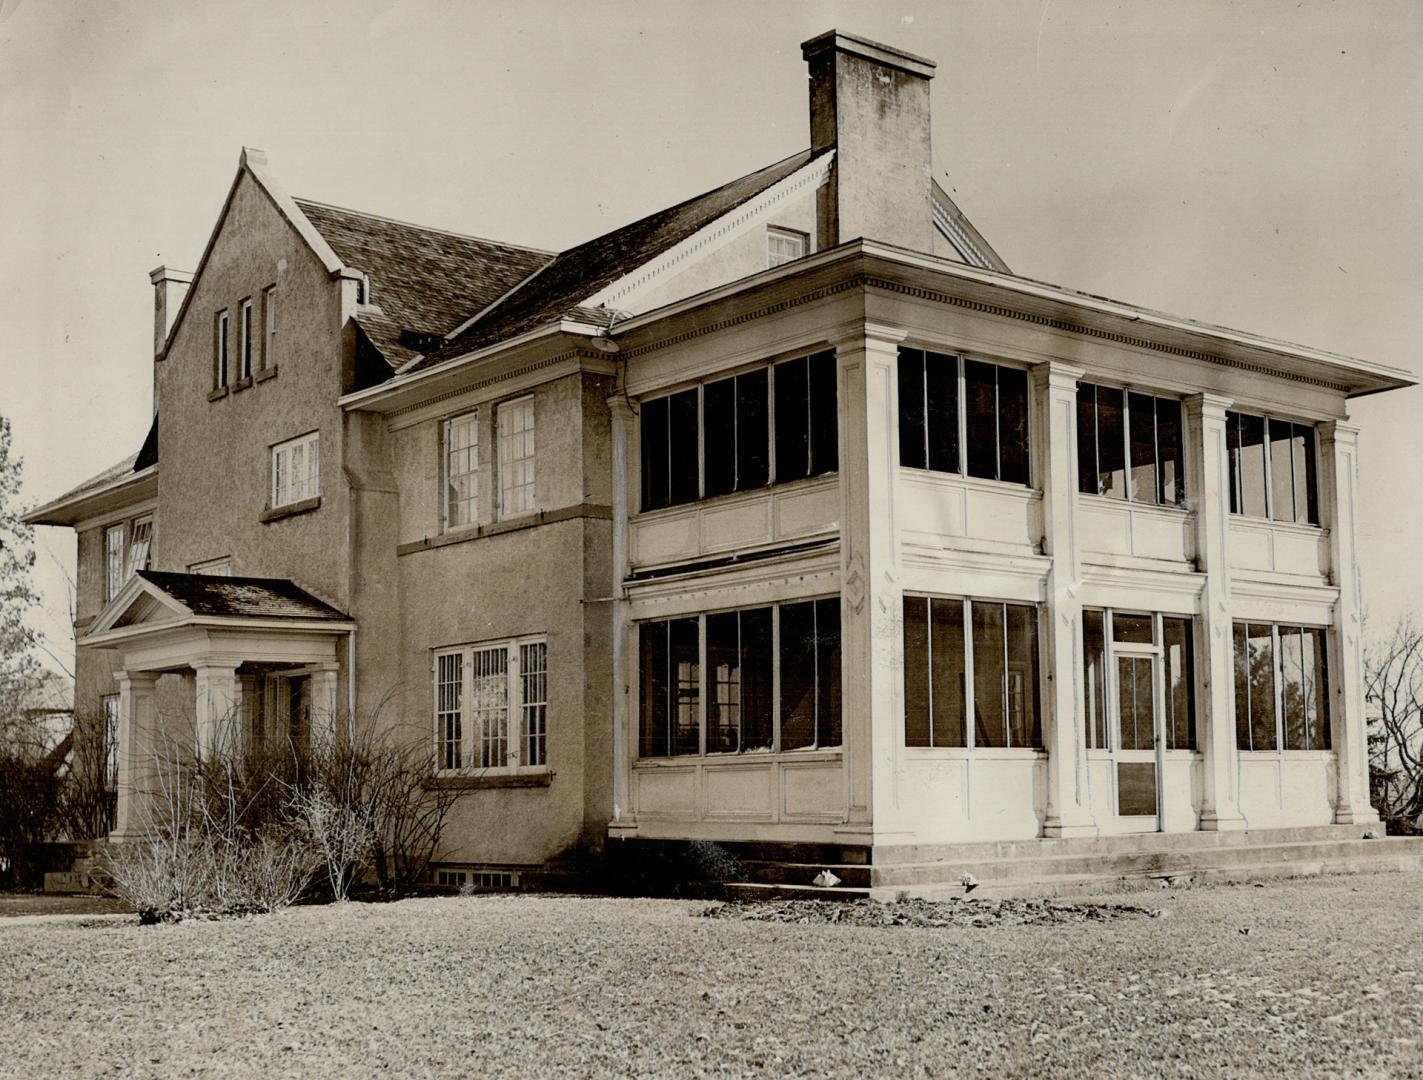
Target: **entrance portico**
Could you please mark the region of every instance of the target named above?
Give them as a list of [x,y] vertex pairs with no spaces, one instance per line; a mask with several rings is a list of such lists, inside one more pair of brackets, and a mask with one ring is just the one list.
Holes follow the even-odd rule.
[[[132,837],[142,828],[145,812],[141,798],[155,789],[157,761],[165,750],[180,749],[205,756],[274,736],[279,725],[304,739],[323,729],[333,735],[341,707],[340,678],[341,647],[356,625],[348,616],[284,579],[226,578],[139,570],[110,603],[78,645],[118,652],[118,805],[111,841]],[[160,706],[159,679],[167,674],[182,677],[186,688],[176,709]]]

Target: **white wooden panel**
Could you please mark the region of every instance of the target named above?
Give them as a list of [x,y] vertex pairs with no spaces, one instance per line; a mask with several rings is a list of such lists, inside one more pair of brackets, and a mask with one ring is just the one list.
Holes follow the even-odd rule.
[[781,767],[782,795],[782,816],[787,819],[839,820],[843,813],[845,804],[844,780],[841,765],[837,762],[816,762],[802,763],[786,762]]
[[701,546],[703,551],[713,551],[765,543],[771,539],[770,519],[771,504],[768,498],[758,498],[753,500],[720,505],[700,511]]
[[1322,534],[1319,530],[1296,531],[1276,528],[1274,536],[1274,570],[1281,573],[1314,576],[1322,574],[1327,567],[1327,556],[1324,550]]
[[966,540],[1033,551],[1041,538],[1041,494],[1022,487],[917,470],[900,470],[894,514],[905,541],[928,547],[956,547]]
[[837,484],[831,483],[823,486],[787,491],[779,495],[774,502],[775,521],[774,525],[777,538],[789,538],[834,527],[837,523],[839,508],[839,493]]
[[691,765],[684,767],[667,767],[637,768],[632,771],[637,790],[636,803],[638,815],[692,819],[696,817],[697,803],[697,766]]
[[1231,520],[1229,536],[1229,559],[1232,569],[1272,570],[1271,533],[1269,524]]
[[638,522],[633,529],[632,557],[635,563],[642,564],[684,560],[695,556],[698,552],[699,522],[695,510],[672,515],[660,516],[652,520]]
[[1132,551],[1130,514],[1125,504],[1113,504],[1101,499],[1083,500],[1079,501],[1078,525],[1081,550],[1120,555],[1131,555]]
[[1017,491],[1000,492],[976,489],[966,491],[966,519],[967,535],[973,538],[1033,546],[1040,537],[1040,530],[1034,529],[1034,500]]
[[705,815],[709,819],[770,820],[772,816],[773,800],[774,763],[769,760],[752,764],[727,765],[707,763],[702,769]]
[[1138,557],[1183,562],[1191,556],[1191,518],[1186,512],[1157,508],[1133,507],[1131,512],[1132,520],[1132,554]]

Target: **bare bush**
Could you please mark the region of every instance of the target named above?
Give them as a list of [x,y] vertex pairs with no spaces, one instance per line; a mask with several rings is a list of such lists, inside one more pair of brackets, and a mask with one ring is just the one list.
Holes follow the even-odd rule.
[[1368,741],[1371,773],[1371,798],[1376,809],[1396,832],[1415,829],[1423,810],[1423,629],[1410,615],[1397,621],[1386,636],[1371,643],[1365,654],[1366,692],[1370,708]]
[[364,809],[347,802],[341,804],[326,790],[317,789],[295,793],[292,806],[304,827],[308,841],[324,869],[333,900],[346,900],[357,875],[368,865],[374,848],[375,832]]

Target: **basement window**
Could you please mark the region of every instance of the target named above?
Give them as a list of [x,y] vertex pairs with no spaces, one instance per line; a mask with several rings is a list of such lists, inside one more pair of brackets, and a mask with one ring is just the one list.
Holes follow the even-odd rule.
[[1241,751],[1324,750],[1330,749],[1326,631],[1320,628],[1238,622],[1233,625],[1237,746]]
[[904,347],[899,350],[898,369],[899,442],[900,466],[1026,485],[1029,481],[1028,374],[1022,369],[972,360],[964,357]]

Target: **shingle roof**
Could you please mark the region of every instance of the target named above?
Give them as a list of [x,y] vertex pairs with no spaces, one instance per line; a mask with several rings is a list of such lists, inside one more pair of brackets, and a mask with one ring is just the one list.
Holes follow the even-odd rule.
[[196,615],[282,617],[329,620],[348,620],[348,616],[305,591],[288,579],[232,577],[140,570],[138,575],[190,609]]
[[[589,296],[805,166],[818,155],[806,150],[717,188],[563,252],[447,344],[404,370],[411,372],[559,320]],[[572,316],[589,322],[587,314]]]
[[419,226],[304,199],[293,200],[346,266],[366,272],[371,278],[371,301],[380,311],[360,314],[357,319],[378,348],[404,352],[398,359],[407,359],[416,354],[399,343],[400,331],[444,335],[499,298],[553,258],[553,253]]

